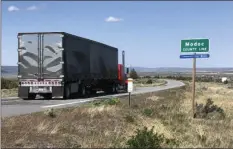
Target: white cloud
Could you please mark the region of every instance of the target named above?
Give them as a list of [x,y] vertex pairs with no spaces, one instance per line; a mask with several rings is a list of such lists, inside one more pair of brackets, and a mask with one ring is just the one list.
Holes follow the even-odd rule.
[[36,10],[39,8],[37,7],[33,5],[33,6],[28,7],[27,10],[31,11]]
[[15,6],[11,5],[13,6],[9,6],[8,9],[9,12],[18,11],[19,11],[19,8]]
[[118,18],[110,16],[104,20],[107,22],[119,22],[124,20],[122,18]]

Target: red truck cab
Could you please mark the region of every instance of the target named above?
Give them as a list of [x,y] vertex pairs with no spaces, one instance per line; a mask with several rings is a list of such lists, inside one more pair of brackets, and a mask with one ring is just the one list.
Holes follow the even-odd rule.
[[127,89],[128,80],[127,79],[127,74],[129,74],[129,68],[126,68],[126,74],[124,71],[125,68],[124,68],[123,64],[118,64],[118,81],[119,81],[121,86],[124,86],[125,89]]

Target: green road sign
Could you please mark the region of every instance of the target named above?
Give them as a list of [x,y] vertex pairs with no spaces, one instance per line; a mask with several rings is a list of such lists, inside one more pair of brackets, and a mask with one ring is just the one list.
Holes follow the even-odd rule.
[[209,50],[209,39],[193,39],[189,40],[181,40],[181,52],[208,52]]

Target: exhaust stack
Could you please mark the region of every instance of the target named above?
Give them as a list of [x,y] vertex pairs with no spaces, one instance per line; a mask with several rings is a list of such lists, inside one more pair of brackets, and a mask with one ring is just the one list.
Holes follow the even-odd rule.
[[[125,77],[125,51],[122,51],[122,58],[123,72],[123,73]],[[126,78],[124,77],[124,81]]]

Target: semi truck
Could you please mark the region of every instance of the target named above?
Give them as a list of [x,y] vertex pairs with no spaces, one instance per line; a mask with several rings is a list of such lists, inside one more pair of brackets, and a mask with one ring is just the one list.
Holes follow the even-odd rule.
[[122,51],[122,64],[118,64],[118,49],[114,47],[95,41],[64,32],[29,32],[27,33],[18,33],[18,79],[19,83],[18,92],[18,97],[19,97],[25,100],[30,99],[35,99],[37,95],[42,96],[47,99],[57,98],[68,99],[74,94],[79,96],[86,97],[91,94],[95,94],[99,91],[103,91],[107,93],[116,93],[120,90],[127,91],[127,75],[130,69],[125,67],[125,51]]

